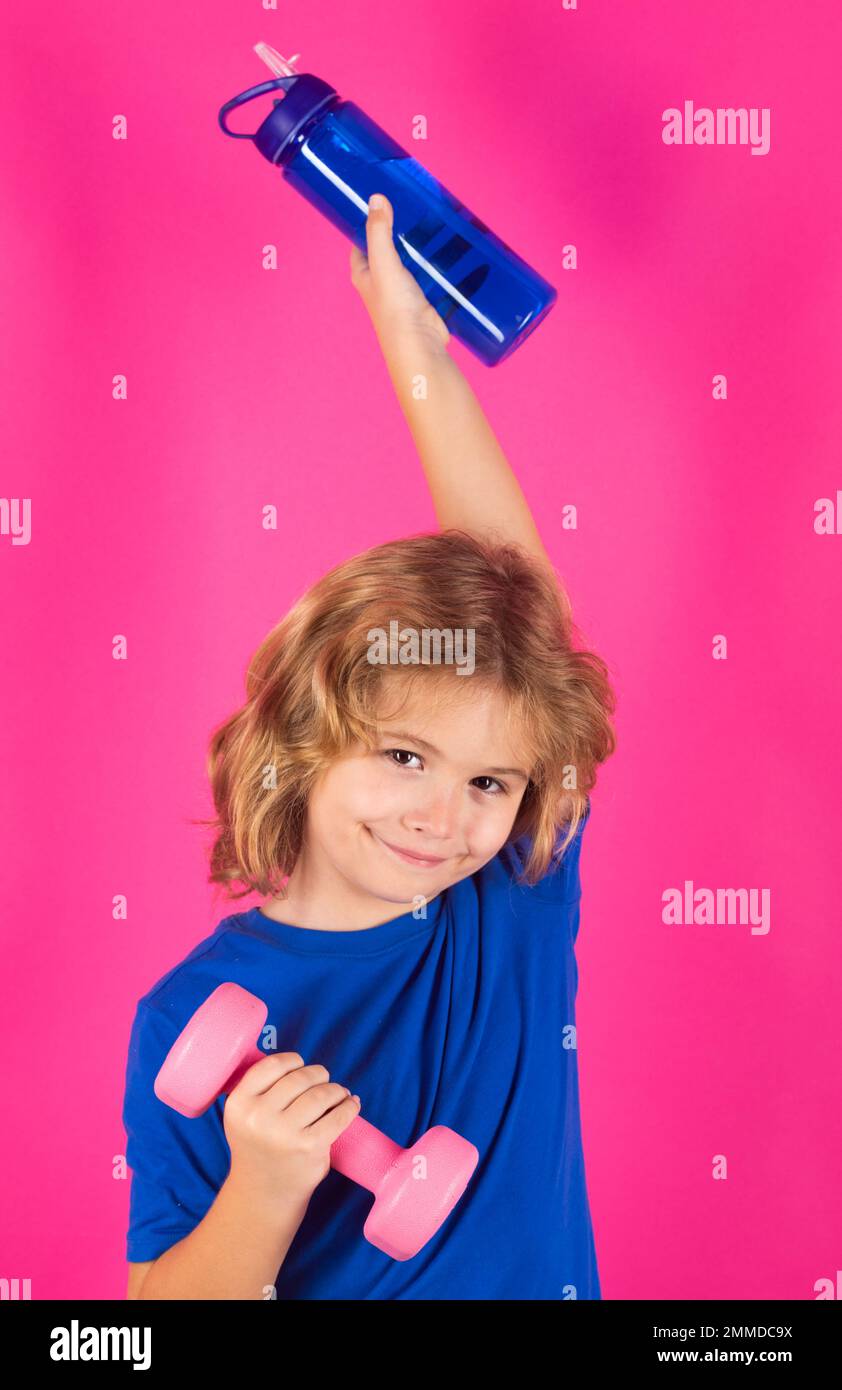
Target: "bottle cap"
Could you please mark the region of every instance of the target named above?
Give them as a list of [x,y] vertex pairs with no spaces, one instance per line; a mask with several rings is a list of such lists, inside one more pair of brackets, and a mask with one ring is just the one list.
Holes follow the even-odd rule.
[[[262,83],[240,94],[226,103],[220,110],[218,118],[223,132],[234,138],[251,138],[263,156],[274,164],[278,163],[298,132],[312,116],[338,98],[338,92],[329,84],[312,74],[293,74]],[[286,95],[273,101],[273,109],[254,133],[238,133],[227,128],[226,117],[230,111],[260,95],[282,87]]]

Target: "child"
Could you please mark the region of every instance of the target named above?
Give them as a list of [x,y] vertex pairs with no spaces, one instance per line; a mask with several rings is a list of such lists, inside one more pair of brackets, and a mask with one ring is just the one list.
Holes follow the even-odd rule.
[[[599,1299],[600,1293],[580,1134],[575,1017],[580,846],[598,766],[614,751],[613,695],[602,659],[573,645],[570,612],[522,495],[474,395],[447,350],[449,332],[396,254],[389,201],[370,200],[366,255],[353,248],[351,275],[372,322],[429,482],[441,531],[383,544],[336,567],[311,589],[262,643],[248,670],[246,703],[214,735],[208,760],[217,814],[210,880],[261,894],[263,903],[229,916],[139,1000],[129,1047],[124,1115],[132,1177],[128,1297],[171,1299]],[[409,1261],[393,1260],[362,1237],[372,1195],[329,1167],[330,1146],[359,1113],[406,1148],[432,1125],[447,1125],[478,1148],[480,1159],[464,1195],[431,1240]],[[185,1022],[220,982],[233,980],[265,1000],[275,1035],[255,1041],[267,1054],[199,1119],[186,1119],[154,1097],[154,1077]]]

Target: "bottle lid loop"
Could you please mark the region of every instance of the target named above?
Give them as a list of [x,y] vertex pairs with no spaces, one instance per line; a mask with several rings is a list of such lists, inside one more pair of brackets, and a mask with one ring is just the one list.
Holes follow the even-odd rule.
[[260,95],[280,87],[286,92],[297,79],[297,75],[291,75],[269,80],[251,88],[225,103],[220,110],[218,116],[219,124],[225,133],[233,138],[242,138],[253,139],[257,132],[249,133],[237,132],[229,129],[226,120],[227,115],[230,111]]

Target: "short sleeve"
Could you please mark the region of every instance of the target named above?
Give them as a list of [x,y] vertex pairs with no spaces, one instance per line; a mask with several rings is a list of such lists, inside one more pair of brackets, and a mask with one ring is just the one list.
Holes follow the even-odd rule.
[[230,1153],[222,1122],[223,1097],[218,1099],[201,1117],[190,1119],[158,1100],[153,1088],[156,1074],[184,1024],[175,1025],[166,1015],[141,999],[138,1005],[129,1041],[123,1110],[127,1164],[132,1171],[126,1257],[129,1262],[150,1262],[191,1232],[207,1213],[230,1169]]
[[[535,884],[524,889],[533,900],[562,904],[577,903],[581,897],[580,864],[582,837],[591,814],[591,804],[589,799],[575,834],[565,850],[560,864],[552,865]],[[530,835],[524,835],[506,847],[504,861],[509,872],[513,876],[522,874],[531,852],[532,842]],[[565,825],[558,833],[554,847],[554,855],[567,837],[569,826]]]

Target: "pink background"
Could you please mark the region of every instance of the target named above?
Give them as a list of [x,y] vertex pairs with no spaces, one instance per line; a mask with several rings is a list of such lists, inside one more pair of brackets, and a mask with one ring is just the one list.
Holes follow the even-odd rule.
[[[814,533],[814,503],[841,488],[838,72],[842,19],[832,0],[795,12],[788,0],[584,1],[571,13],[557,0],[430,0],[422,6],[311,4],[100,4],[18,6],[0,83],[7,175],[1,207],[5,291],[2,496],[32,498],[32,543],[0,538],[3,766],[3,1144],[0,1277],[32,1278],[32,1298],[124,1297],[128,1183],[111,1175],[125,1142],[120,1115],[128,1032],[136,1000],[223,917],[206,883],[202,833],[187,822],[210,811],[203,766],[209,730],[241,701],[246,661],[265,633],[328,566],[385,539],[436,527],[431,502],[369,323],[348,277],[349,245],[244,142],[226,141],[215,121],[222,102],[270,75],[251,48],[264,39],[359,103],[560,290],[553,314],[510,361],[491,371],[453,343],[525,490],[588,641],[609,660],[619,694],[618,753],[601,775],[584,852],[578,1017],[585,1155],[604,1298],[815,1298],[814,1284],[842,1267],[840,1200],[840,636],[842,537]],[[771,152],[755,157],[748,146],[668,147],[661,142],[662,112],[689,99],[698,106],[771,108]],[[660,894],[688,878],[697,885],[770,888],[772,927],[764,937],[743,926],[665,926]],[[112,921],[112,895],[128,894],[128,922]],[[260,268],[264,244],[279,246],[278,271]],[[129,661],[112,660],[113,635],[127,635]],[[712,400],[714,374],[728,375],[728,401]],[[428,117],[427,144],[411,141],[415,115]],[[115,373],[128,375],[128,400],[111,399]],[[128,141],[112,140],[113,115],[128,117]],[[266,504],[280,508],[279,530],[261,528]],[[562,530],[562,507],[578,506],[578,530]],[[728,1181],[711,1179],[714,1155],[727,1155]],[[728,636],[728,661],[711,658],[718,633]],[[578,247],[579,269],[562,268],[566,244]]]

